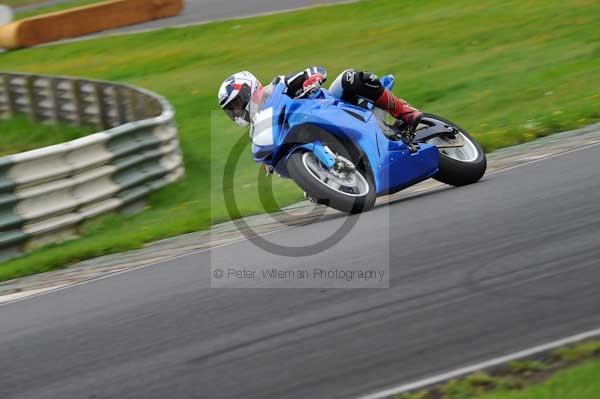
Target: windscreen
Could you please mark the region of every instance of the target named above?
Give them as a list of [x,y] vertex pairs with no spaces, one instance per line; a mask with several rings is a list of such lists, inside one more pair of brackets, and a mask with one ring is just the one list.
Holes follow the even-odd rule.
[[250,102],[250,116],[251,120],[254,120],[256,115],[265,109],[265,105],[269,103],[275,88],[275,85],[270,84],[255,92],[252,96]]

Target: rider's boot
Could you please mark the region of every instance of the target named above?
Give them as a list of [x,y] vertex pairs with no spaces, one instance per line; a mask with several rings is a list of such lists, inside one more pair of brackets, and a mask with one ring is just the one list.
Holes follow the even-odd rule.
[[413,131],[419,123],[423,113],[406,102],[406,101],[396,97],[390,90],[385,90],[374,105],[388,112],[396,119],[400,122],[405,125],[403,130]]

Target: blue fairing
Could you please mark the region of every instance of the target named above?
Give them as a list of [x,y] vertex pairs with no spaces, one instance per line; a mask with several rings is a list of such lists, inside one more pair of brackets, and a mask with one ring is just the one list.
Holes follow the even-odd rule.
[[[305,150],[314,152],[324,165],[329,166],[332,155],[317,138],[306,141],[306,137],[302,136],[303,141],[298,140],[299,129],[319,128],[345,142],[351,141],[356,149],[365,158],[364,166],[375,185],[378,195],[390,194],[430,177],[437,172],[439,160],[438,150],[433,145],[421,144],[419,151],[411,152],[403,142],[390,140],[383,134],[380,123],[371,111],[341,101],[333,97],[324,89],[310,99],[293,100],[284,93],[285,85],[281,84],[271,87],[266,100],[259,104],[259,114],[252,114],[256,121],[262,116],[267,116],[268,122],[258,122],[251,133],[253,138],[252,149],[255,161],[273,166],[278,173],[284,177],[288,176],[284,161],[295,151],[301,147]],[[394,82],[391,76],[381,78],[385,86],[391,88]]]

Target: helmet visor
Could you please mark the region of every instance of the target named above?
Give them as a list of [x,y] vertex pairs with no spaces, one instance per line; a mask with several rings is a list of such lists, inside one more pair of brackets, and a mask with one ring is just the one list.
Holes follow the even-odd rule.
[[235,98],[228,103],[223,108],[227,115],[235,122],[242,126],[248,126],[250,122],[250,114],[248,108],[249,103],[251,95],[250,88],[248,85],[244,84]]

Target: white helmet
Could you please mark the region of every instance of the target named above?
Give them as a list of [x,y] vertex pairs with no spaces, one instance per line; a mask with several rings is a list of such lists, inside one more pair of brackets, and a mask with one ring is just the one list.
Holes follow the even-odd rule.
[[249,106],[251,97],[254,93],[262,88],[262,86],[258,79],[251,73],[246,71],[241,71],[229,77],[224,81],[219,90],[218,97],[219,103],[221,107],[232,120],[242,127],[247,127],[250,123],[250,117]]

